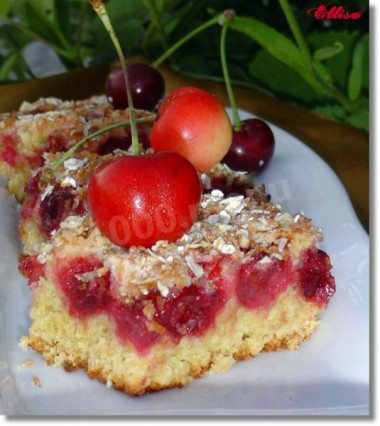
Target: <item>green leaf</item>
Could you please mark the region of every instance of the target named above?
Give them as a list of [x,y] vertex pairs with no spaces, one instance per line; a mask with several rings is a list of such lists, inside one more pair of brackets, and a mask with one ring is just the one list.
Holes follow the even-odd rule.
[[360,96],[361,91],[362,87],[363,75],[363,63],[365,47],[365,43],[368,43],[368,38],[362,38],[356,45],[354,50],[352,63],[352,67],[349,75],[348,86],[348,95],[351,100],[356,101]]
[[7,80],[9,79],[9,75],[15,66],[18,60],[19,60],[19,56],[18,53],[13,53],[4,61],[0,68],[0,80]]
[[237,17],[230,24],[231,28],[236,30],[242,32],[253,39],[270,53],[274,57],[280,61],[293,69],[312,85],[314,85],[314,83],[310,77],[310,72],[306,65],[302,54],[296,45],[289,39],[270,26],[253,18]]
[[46,22],[50,22],[51,24],[55,24],[55,4],[54,0],[27,0],[27,3],[34,11],[39,17],[42,21]]
[[343,51],[344,47],[342,43],[337,41],[336,41],[333,46],[319,48],[314,52],[313,59],[317,61],[323,61],[332,57],[338,54]]
[[346,90],[349,70],[351,65],[351,60],[352,50],[358,35],[358,31],[347,32],[349,31],[328,31],[320,32],[315,31],[307,35],[307,41],[312,49],[317,49],[331,46],[336,42],[343,44],[343,50],[337,55],[325,60],[324,64],[329,70],[334,80],[340,88]]
[[363,58],[363,76],[362,80],[363,88],[367,90],[369,90],[369,83],[370,85],[369,79],[370,59],[369,35],[367,33],[363,38],[364,47]]
[[359,128],[369,131],[369,111],[360,111],[348,117],[347,116],[347,121],[352,125]]
[[313,66],[314,70],[318,75],[321,78],[326,82],[329,84],[331,84],[333,83],[333,79],[332,75],[330,71],[325,65],[318,61],[313,61]]
[[344,119],[346,115],[346,111],[344,107],[342,105],[338,104],[332,104],[334,105],[329,105],[319,106],[313,109],[314,112],[321,115],[324,115],[336,118],[342,120]]
[[[59,28],[62,33],[69,40],[73,38],[74,34],[71,34],[70,17],[70,9],[67,3],[61,0],[54,0],[54,23],[57,28]],[[79,16],[80,12],[78,11],[75,15]]]
[[7,17],[11,7],[11,0],[1,0],[0,5],[0,18],[3,17]]
[[308,103],[312,103],[316,100],[325,98],[324,96],[312,88],[304,79],[300,78],[297,72],[269,54],[267,50],[261,49],[255,56],[253,60],[249,64],[249,73],[257,82],[257,80],[273,93],[280,95],[287,100],[296,101],[300,101]]
[[40,6],[37,1],[31,0],[26,0],[25,7],[25,23],[30,29],[44,38],[56,44],[58,40],[52,28],[52,24],[45,11],[41,4]]

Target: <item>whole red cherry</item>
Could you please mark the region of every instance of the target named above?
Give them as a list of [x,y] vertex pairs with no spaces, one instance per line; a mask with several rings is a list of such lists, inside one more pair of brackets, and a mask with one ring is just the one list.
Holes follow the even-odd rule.
[[180,154],[188,159],[198,171],[204,171],[209,169],[220,161],[228,151],[232,138],[232,128],[229,118],[220,102],[211,94],[201,89],[194,87],[180,87],[172,92],[162,103],[158,112],[158,118],[154,123],[150,137],[151,145],[155,151],[171,151]]
[[269,126],[263,121],[259,119],[248,119],[243,121],[241,130],[234,130],[231,147],[222,161],[234,170],[242,170],[250,172],[258,172],[265,168],[272,157],[274,152],[275,143],[274,136]]
[[137,156],[124,156],[108,161],[96,169],[90,180],[88,188],[88,196],[89,208],[95,223],[103,234],[116,244],[124,247],[139,246],[149,247],[161,240],[175,241],[183,235],[195,222],[201,194],[201,188],[199,178],[195,169],[187,159],[175,153],[166,152]]
[[[140,63],[128,63],[127,68],[131,89],[131,93],[134,107],[139,109],[152,110],[163,96],[165,88],[165,84],[162,75],[155,69],[148,65]],[[110,100],[114,107],[119,109],[126,108],[128,104],[124,74],[121,66],[113,69],[107,78],[105,91],[107,96]]]

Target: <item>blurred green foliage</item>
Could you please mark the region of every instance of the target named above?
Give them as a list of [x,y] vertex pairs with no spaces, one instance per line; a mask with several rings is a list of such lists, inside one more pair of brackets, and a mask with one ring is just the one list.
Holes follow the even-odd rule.
[[[369,127],[369,0],[351,0],[329,1],[324,4],[341,6],[350,11],[366,10],[360,20],[318,20],[306,11],[325,2],[318,1],[290,0],[291,7],[311,54],[309,63],[298,46],[278,0],[140,0],[108,0],[106,5],[117,34],[127,56],[143,54],[153,61],[179,39],[214,15],[232,7],[236,12],[237,18],[232,24],[227,39],[227,55],[232,84],[263,91],[284,100],[295,102],[319,113],[331,116],[365,129]],[[0,0],[0,82],[4,83],[36,78],[24,50],[33,42],[38,41],[43,43],[55,52],[66,70],[118,59],[111,42],[100,21],[85,0]],[[215,25],[195,37],[173,54],[167,62],[172,68],[184,74],[204,79],[223,81],[219,55],[220,25]]]

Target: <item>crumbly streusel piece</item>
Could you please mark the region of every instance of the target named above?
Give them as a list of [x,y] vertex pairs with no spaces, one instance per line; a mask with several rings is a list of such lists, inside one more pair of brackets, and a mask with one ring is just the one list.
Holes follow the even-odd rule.
[[[89,99],[81,101],[64,101],[54,98],[41,99],[33,103],[24,102],[16,113],[0,114],[0,174],[8,179],[8,189],[16,196],[18,200],[22,200],[24,196],[24,186],[32,171],[43,164],[43,154],[47,152],[55,152],[66,151],[82,138],[95,131],[120,121],[129,120],[129,110],[115,110],[105,96],[95,96]],[[87,143],[83,149],[97,152],[110,137],[119,138],[125,138],[129,133],[129,128],[120,128],[106,133]],[[143,111],[137,111],[137,117],[148,116],[153,114]],[[140,126],[145,132],[150,133],[150,126],[148,123]]]

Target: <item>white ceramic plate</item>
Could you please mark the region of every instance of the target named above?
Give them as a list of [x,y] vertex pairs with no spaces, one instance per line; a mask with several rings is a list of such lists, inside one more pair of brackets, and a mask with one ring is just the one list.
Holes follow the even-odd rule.
[[[330,167],[308,147],[284,131],[272,126],[277,141],[275,157],[257,181],[265,183],[274,200],[282,204],[284,209],[292,213],[302,211],[313,219],[314,223],[324,229],[325,237],[322,247],[331,256],[338,291],[322,316],[324,322],[308,342],[302,344],[298,351],[285,351],[261,354],[254,359],[239,363],[227,372],[196,380],[183,389],[173,389],[138,397],[130,397],[108,388],[94,380],[90,380],[82,371],[71,373],[45,365],[40,355],[31,350],[23,351],[18,344],[20,337],[27,332],[30,322],[27,312],[32,299],[25,281],[17,272],[17,260],[20,250],[17,229],[18,216],[16,204],[7,194],[4,189],[0,189],[0,352],[0,410],[7,414],[60,415],[247,415],[369,414],[369,239],[357,218],[344,188]],[[25,360],[34,360],[34,366],[18,368]],[[41,388],[32,383],[34,376],[40,378]]]

